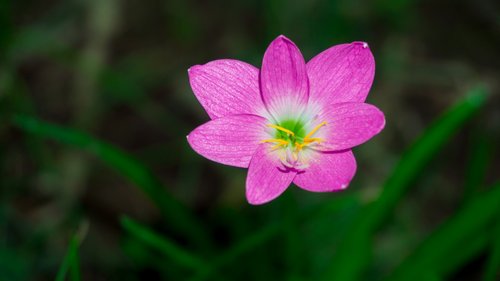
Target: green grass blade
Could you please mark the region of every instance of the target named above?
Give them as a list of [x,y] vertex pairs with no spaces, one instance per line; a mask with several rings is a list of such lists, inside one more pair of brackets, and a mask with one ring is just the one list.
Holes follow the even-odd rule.
[[419,247],[397,268],[389,279],[391,281],[422,280],[420,274],[425,271],[439,271],[443,260],[461,250],[462,245],[469,243],[469,240],[475,239],[481,233],[488,232],[487,226],[495,220],[500,209],[500,184],[497,184],[489,191],[473,200],[440,227]]
[[[296,222],[290,222],[290,220],[296,220],[295,215],[285,220],[268,225],[242,239],[213,259],[213,260],[208,268],[198,272],[190,281],[203,281],[208,279],[224,267],[236,262],[239,257],[268,242],[283,232],[290,223],[298,223]],[[298,220],[305,220],[312,217],[330,217],[330,214],[338,211],[348,206],[358,202],[358,194],[354,193],[350,193],[336,198],[315,206],[309,209],[298,215]]]
[[365,209],[353,223],[344,240],[340,243],[339,248],[335,255],[329,270],[325,275],[325,280],[346,281],[354,281],[359,279],[369,261],[371,249],[371,240],[376,230],[392,211],[414,180],[425,168],[427,164],[462,125],[476,113],[484,103],[486,95],[485,88],[477,87],[469,92],[466,98],[454,106],[429,127],[415,143],[405,153],[391,175],[383,186],[382,192],[376,201],[369,205]]
[[430,272],[426,272],[421,275],[423,276],[422,280],[429,281],[442,281],[443,279],[439,277],[439,276],[434,273]]
[[142,242],[159,251],[164,255],[169,258],[180,266],[193,270],[199,270],[206,267],[206,263],[200,258],[192,254],[177,246],[175,242],[167,240],[166,238],[157,234],[148,228],[128,218],[124,217],[121,221],[123,228],[132,236],[142,241]]
[[483,185],[486,174],[492,154],[493,146],[485,135],[480,132],[475,132],[473,135],[472,144],[470,149],[471,153],[469,157],[468,165],[466,173],[465,182],[465,189],[463,199],[465,201],[472,198],[480,192],[480,189]]
[[301,276],[303,273],[304,264],[303,261],[303,252],[301,240],[301,236],[299,224],[297,219],[294,218],[298,216],[298,209],[296,205],[296,201],[292,200],[285,200],[288,205],[286,211],[288,217],[289,215],[288,223],[285,224],[284,231],[282,231],[283,236],[286,245],[285,249],[286,271],[286,280],[294,281],[297,280],[302,280]]
[[72,261],[71,259],[70,272],[71,280],[74,281],[79,281],[81,280],[80,265],[80,261],[78,253],[75,253],[73,256]]
[[393,208],[402,197],[414,179],[420,174],[427,164],[439,151],[464,123],[474,116],[484,104],[487,95],[486,90],[482,87],[477,87],[469,92],[464,100],[461,101],[449,110],[428,128],[420,138],[403,156],[400,162],[384,185],[381,193],[379,197],[371,211],[373,211],[371,220],[375,225],[379,225],[391,212]]
[[33,117],[18,115],[13,118],[14,124],[25,132],[47,138],[53,139],[64,144],[73,146],[84,150],[93,154],[98,157],[108,165],[133,183],[147,195],[156,205],[160,210],[167,221],[173,225],[181,234],[189,238],[200,245],[209,245],[208,238],[204,234],[204,228],[187,209],[171,196],[157,178],[153,176],[149,169],[129,155],[117,148],[107,143],[98,140],[87,134],[73,129],[60,126],[39,120]]
[[284,224],[282,223],[278,223],[267,226],[235,244],[235,245],[224,252],[219,256],[215,258],[208,268],[201,269],[190,281],[200,281],[205,280],[216,273],[219,269],[229,264],[234,261],[240,256],[252,250],[256,247],[265,243],[276,236],[283,230]]
[[497,221],[493,234],[494,233],[490,255],[486,266],[484,274],[483,281],[496,281],[500,274],[500,225],[498,222],[500,218],[500,211],[496,215]]
[[79,281],[80,279],[79,261],[78,254],[78,249],[81,241],[77,234],[76,234],[71,238],[67,252],[62,263],[56,276],[55,281],[64,281],[69,270],[70,271],[71,281]]
[[467,243],[463,243],[460,247],[460,251],[455,251],[454,255],[450,255],[444,259],[438,269],[437,267],[435,273],[439,276],[448,276],[453,273],[459,268],[465,264],[472,259],[479,256],[480,254],[484,252],[489,243],[491,239],[489,233],[483,232],[476,234],[473,239],[469,239]]

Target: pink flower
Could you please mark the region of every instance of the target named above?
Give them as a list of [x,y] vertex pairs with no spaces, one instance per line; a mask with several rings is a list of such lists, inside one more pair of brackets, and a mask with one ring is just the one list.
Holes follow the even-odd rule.
[[191,86],[197,98],[212,120],[198,127],[188,135],[188,142],[197,153],[215,162],[249,169],[246,182],[246,196],[249,204],[261,204],[271,201],[283,193],[292,182],[303,189],[315,192],[325,192],[345,189],[355,174],[356,164],[351,148],[365,142],[381,131],[386,123],[383,113],[374,106],[364,102],[371,87],[374,75],[374,58],[365,42],[357,42],[333,46],[313,58],[306,64],[300,51],[292,41],[283,36],[278,36],[265,51],[261,70],[242,61],[226,59],[213,61],[206,64],[193,66],[188,71]]

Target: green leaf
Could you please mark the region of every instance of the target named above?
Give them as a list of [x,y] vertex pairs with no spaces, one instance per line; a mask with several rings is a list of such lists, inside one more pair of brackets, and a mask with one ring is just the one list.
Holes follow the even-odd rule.
[[69,269],[70,271],[71,281],[80,281],[80,271],[78,253],[79,246],[81,242],[81,238],[78,233],[71,238],[67,252],[57,274],[55,280],[58,281],[64,281]]
[[[461,250],[462,246],[477,238],[482,233],[488,233],[487,225],[497,219],[497,215],[500,210],[500,184],[497,184],[489,191],[481,195],[474,199],[455,215],[447,221],[433,233],[395,270],[393,274],[388,280],[391,281],[416,280],[423,280],[420,275],[423,271],[437,272],[441,270],[441,263],[456,252]],[[454,270],[450,268],[450,273]]]
[[445,144],[469,119],[475,115],[484,104],[487,93],[483,87],[477,87],[469,92],[466,98],[454,106],[429,127],[417,141],[409,149],[403,156],[401,160],[391,175],[383,186],[381,194],[371,209],[371,222],[377,226],[388,216],[414,180],[426,167],[430,160],[434,158],[439,151]]
[[469,157],[465,180],[465,189],[463,197],[464,201],[468,200],[472,198],[480,192],[480,189],[483,185],[486,174],[492,154],[493,150],[493,146],[490,142],[487,136],[481,131],[477,130],[478,131],[473,133],[472,142],[471,149],[470,147],[471,154]]
[[206,280],[224,267],[236,262],[239,257],[253,250],[257,247],[266,243],[288,229],[286,227],[292,223],[297,223],[297,220],[306,220],[312,217],[318,218],[325,217],[331,218],[331,213],[335,213],[344,208],[358,202],[358,193],[350,193],[327,201],[304,211],[296,216],[291,216],[277,223],[274,222],[265,226],[237,242],[218,256],[213,259],[208,268],[199,271],[190,281],[201,281]]
[[47,138],[53,139],[64,144],[76,147],[91,153],[98,157],[113,169],[133,183],[147,195],[156,205],[160,210],[167,221],[181,234],[204,246],[209,245],[209,242],[202,225],[190,212],[187,208],[182,205],[169,194],[159,180],[151,173],[149,169],[131,156],[110,144],[100,141],[85,133],[72,129],[45,122],[29,116],[20,115],[16,115],[13,120],[14,124],[25,132]]
[[472,259],[479,256],[486,248],[491,239],[490,233],[484,232],[479,233],[475,234],[473,239],[469,239],[467,242],[462,244],[459,251],[455,251],[452,255],[447,256],[446,259],[443,259],[439,267],[435,269],[435,274],[441,276],[448,276]]
[[355,219],[345,237],[341,242],[328,271],[325,276],[325,280],[348,281],[359,280],[370,258],[372,238],[376,230],[389,215],[411,185],[415,178],[425,169],[427,164],[439,151],[458,129],[478,111],[484,103],[487,91],[482,87],[477,87],[469,92],[466,98],[454,106],[433,123],[422,135],[403,155],[399,163],[383,186],[381,193],[377,200],[365,207],[364,211]]
[[175,241],[170,241],[165,237],[158,234],[145,226],[141,225],[129,218],[125,217],[121,219],[121,223],[124,229],[132,236],[142,241],[142,242],[159,251],[174,262],[183,267],[193,270],[199,270],[207,267],[206,263],[200,258],[188,252],[176,245]]
[[500,218],[500,209],[499,209],[496,216],[497,220],[495,221],[497,222],[495,227],[493,233],[492,245],[490,254],[485,270],[483,280],[486,281],[493,281],[497,279],[500,273],[500,225],[498,222]]
[[216,273],[219,269],[237,260],[238,257],[254,249],[254,248],[267,242],[272,238],[278,235],[284,227],[284,223],[278,223],[267,226],[243,239],[225,251],[219,256],[214,258],[209,267],[205,268],[201,268],[195,276],[189,280],[194,281],[198,281],[205,280]]

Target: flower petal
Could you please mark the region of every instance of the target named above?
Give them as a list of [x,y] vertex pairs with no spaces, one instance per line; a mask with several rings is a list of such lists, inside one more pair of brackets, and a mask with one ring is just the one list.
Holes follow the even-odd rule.
[[268,144],[261,144],[252,158],[249,167],[246,183],[246,196],[249,203],[256,205],[266,203],[274,199],[283,193],[291,183],[297,172],[283,166],[278,156],[271,151],[271,146]]
[[379,109],[372,105],[364,103],[341,103],[331,105],[319,115],[316,122],[326,121],[326,125],[318,130],[318,133],[313,136],[322,139],[318,149],[325,151],[336,151],[348,149],[361,144],[365,142],[381,131],[385,125],[385,119],[384,115]]
[[189,77],[191,86],[195,95],[208,114],[213,119],[230,115],[243,114],[256,114],[264,108],[259,89],[259,70],[255,67],[242,61],[225,59],[210,62],[204,65],[195,65],[188,70]]
[[302,189],[314,192],[327,192],[345,189],[348,185],[356,172],[356,161],[351,150],[336,152],[313,152],[315,153],[309,162],[309,167],[305,169],[305,171],[297,174],[293,182]]
[[289,111],[296,114],[301,114],[297,111],[297,107],[306,106],[308,98],[308,81],[305,63],[304,59],[300,51],[292,41],[281,35],[274,40],[267,49],[264,55],[260,77],[260,84],[264,103],[271,114],[276,118],[276,115],[282,115]]
[[259,116],[251,115],[234,115],[212,120],[198,127],[189,134],[187,138],[189,143],[194,150],[201,155],[209,159],[222,164],[233,166],[247,168],[252,157],[261,141],[266,138],[265,129],[266,119]]
[[367,43],[361,42],[355,42],[348,44],[343,44],[334,46],[324,51],[316,56],[307,63],[307,68],[310,84],[310,98],[311,102],[318,102],[322,104],[328,104],[347,102],[364,102],[372,85],[375,71],[375,61]]

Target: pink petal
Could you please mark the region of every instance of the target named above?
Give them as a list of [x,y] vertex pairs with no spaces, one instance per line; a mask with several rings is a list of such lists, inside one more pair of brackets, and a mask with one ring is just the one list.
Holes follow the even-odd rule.
[[211,118],[213,119],[230,115],[243,114],[257,114],[264,106],[260,95],[259,86],[259,70],[250,64],[236,60],[223,59],[210,62],[204,65],[198,65],[191,67],[188,71],[191,86],[197,98]]
[[299,172],[294,179],[294,183],[302,189],[314,192],[327,192],[341,190],[347,188],[356,171],[356,161],[351,150],[346,151],[338,152],[314,152],[314,154],[309,162],[309,167],[303,172]]
[[307,104],[308,96],[308,81],[305,63],[304,59],[300,51],[292,41],[281,35],[272,42],[267,49],[264,55],[260,77],[260,82],[263,100],[270,113],[275,115],[280,114],[285,110],[291,110],[297,113],[297,107]]
[[271,151],[271,145],[267,144],[261,144],[252,158],[248,172],[246,184],[246,196],[249,203],[256,205],[266,203],[274,199],[283,193],[291,183],[296,174],[296,171],[285,168],[280,161],[278,156]]
[[187,138],[190,145],[196,152],[205,157],[216,162],[227,165],[247,168],[252,157],[261,141],[266,138],[265,129],[266,131],[266,119],[255,115],[234,115],[212,120],[200,126],[191,132]]
[[375,61],[367,43],[361,42],[354,42],[350,44],[343,44],[334,46],[324,51],[316,56],[307,63],[307,68],[310,84],[310,101],[324,104],[328,104],[347,102],[364,102],[372,85],[375,71]]
[[385,125],[385,119],[384,115],[379,109],[372,105],[364,103],[341,103],[331,105],[317,118],[317,122],[326,121],[326,125],[318,130],[317,134],[312,136],[322,138],[321,145],[318,149],[326,151],[336,151],[348,149],[361,144],[365,142],[381,131]]

